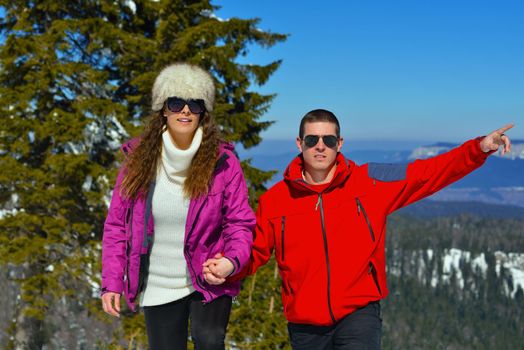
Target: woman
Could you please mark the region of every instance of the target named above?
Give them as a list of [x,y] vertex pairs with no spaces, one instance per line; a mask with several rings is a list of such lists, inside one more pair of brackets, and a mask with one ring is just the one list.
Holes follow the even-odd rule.
[[223,283],[224,279],[202,271],[211,262],[217,276],[233,275],[240,271],[249,258],[255,221],[254,215],[248,204],[247,189],[240,165],[229,144],[220,141],[219,132],[212,117],[215,89],[212,77],[202,69],[188,64],[174,64],[162,70],[156,79],[152,91],[152,116],[141,138],[132,140],[121,147],[126,157],[117,179],[104,229],[102,263],[102,300],[104,311],[118,317],[120,310],[120,296],[123,292],[129,307],[136,312],[137,299],[144,312],[150,349],[187,349],[188,322],[191,318],[191,335],[197,349],[224,349],[224,340],[233,296],[239,293],[239,283]]

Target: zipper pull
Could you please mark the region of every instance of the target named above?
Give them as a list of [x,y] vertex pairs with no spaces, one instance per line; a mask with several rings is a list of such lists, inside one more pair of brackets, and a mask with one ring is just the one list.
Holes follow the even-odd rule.
[[319,193],[317,202],[315,206],[315,211],[319,210],[318,209],[318,207],[321,201],[321,193],[320,195]]
[[359,216],[360,216],[361,209],[360,204],[360,202],[358,198],[356,198],[357,211]]

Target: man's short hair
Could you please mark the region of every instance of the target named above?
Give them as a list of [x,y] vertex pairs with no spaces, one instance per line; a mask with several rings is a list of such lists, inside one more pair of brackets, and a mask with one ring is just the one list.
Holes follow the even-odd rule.
[[322,122],[327,122],[335,124],[336,128],[336,136],[340,139],[340,125],[338,120],[335,115],[331,112],[327,110],[323,109],[316,109],[307,113],[302,119],[300,125],[299,134],[299,138],[303,140],[305,129],[305,123]]

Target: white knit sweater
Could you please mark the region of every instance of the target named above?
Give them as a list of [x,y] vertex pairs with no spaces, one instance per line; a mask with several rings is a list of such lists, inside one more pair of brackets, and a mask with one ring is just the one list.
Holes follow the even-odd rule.
[[152,200],[152,208],[155,226],[154,239],[150,256],[150,262],[145,290],[142,295],[141,306],[149,306],[165,304],[187,296],[194,291],[183,252],[186,220],[189,206],[189,199],[184,196],[183,187],[190,164],[202,141],[202,129],[198,128],[188,150],[179,150],[172,141],[168,131],[163,133],[163,145],[161,163],[157,175],[155,189]]

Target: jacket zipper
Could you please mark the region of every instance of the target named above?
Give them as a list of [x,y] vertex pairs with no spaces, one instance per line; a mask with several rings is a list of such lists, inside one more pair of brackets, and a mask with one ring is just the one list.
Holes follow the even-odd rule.
[[322,193],[318,194],[317,208],[320,207],[320,211],[322,231],[324,242],[324,246],[326,262],[327,270],[327,295],[328,307],[331,318],[334,324],[337,322],[333,313],[331,302],[331,295],[330,291],[331,287],[330,268],[329,256],[328,249],[327,235],[325,227],[324,211],[323,208]]
[[[315,206],[315,210],[317,211],[320,205],[320,211],[322,232],[324,241],[324,246],[326,262],[327,272],[327,293],[328,309],[333,323],[336,323],[336,319],[333,312],[331,304],[331,292],[330,294],[331,285],[330,266],[328,248],[327,239],[327,235],[325,227],[325,223],[323,206],[322,195],[323,192],[319,192],[317,202]],[[301,179],[295,181],[300,184],[309,190],[311,190],[307,185],[305,181]]]
[[[207,195],[206,197],[195,217],[193,224],[189,232],[187,237],[186,242],[189,242],[189,240],[193,232],[196,225],[197,220],[200,215],[202,210],[206,203],[208,199]],[[191,263],[188,264],[192,271],[196,281],[198,285],[202,290],[202,291],[207,293],[210,298],[211,296],[209,293],[204,287],[199,277],[200,277],[195,271]],[[187,245],[184,245],[184,252],[187,256],[188,257],[188,261],[192,262],[191,256],[187,248]]]
[[375,236],[372,228],[371,223],[360,200],[357,196],[356,201],[358,214],[359,216],[361,211],[364,217],[370,233],[372,241],[375,242]]
[[285,216],[282,216],[281,223],[281,257],[282,261],[284,261],[285,253],[284,255],[284,250],[285,244],[284,246],[285,236]]
[[369,262],[369,267],[368,274],[371,274],[375,284],[377,288],[380,295],[382,295],[381,289],[379,284],[378,281],[377,272],[372,262]]
[[142,247],[147,247],[147,254],[140,254],[139,263],[138,285],[135,297],[141,292],[144,287],[148,275],[149,263],[149,259],[151,251],[151,237],[147,233],[149,218],[152,214],[152,200],[156,184],[154,180],[149,184],[149,188],[146,199],[146,206],[145,210],[144,219],[143,238]]
[[[209,197],[206,196],[196,215],[191,228],[187,236],[186,242],[188,242],[194,230],[197,221],[200,215],[202,210],[206,203]],[[191,263],[188,264],[192,271],[196,281],[198,285],[202,290],[208,294],[209,298],[211,298],[211,294],[207,291],[200,280],[200,276],[196,273]],[[223,163],[227,160],[228,156],[224,153],[218,160],[215,166],[214,173],[215,173],[222,167]],[[186,245],[184,245],[184,254],[187,255],[189,261],[191,262],[191,256]]]

